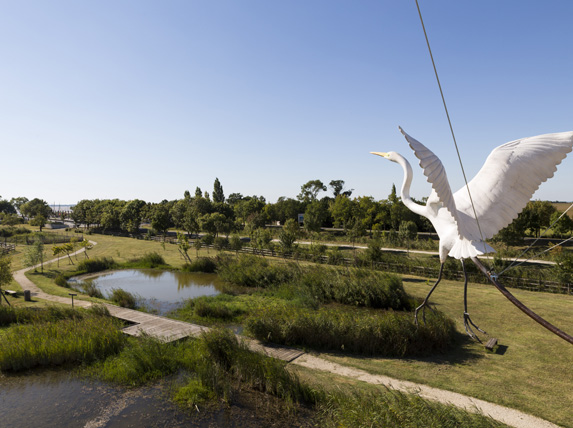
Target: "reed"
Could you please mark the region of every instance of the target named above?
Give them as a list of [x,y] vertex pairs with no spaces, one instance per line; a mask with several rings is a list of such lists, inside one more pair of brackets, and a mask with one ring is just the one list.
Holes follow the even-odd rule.
[[214,273],[217,268],[217,264],[215,260],[211,258],[207,257],[201,257],[197,258],[190,263],[186,263],[182,268],[183,271],[192,272]]
[[451,343],[454,333],[454,322],[437,312],[426,315],[426,322],[417,327],[410,312],[355,310],[351,311],[343,308],[323,308],[316,310],[285,305],[284,307],[268,307],[246,319],[246,328],[257,339],[290,346],[300,346],[318,350],[341,351],[365,355],[375,355],[397,357],[422,356],[445,351]]
[[76,274],[81,273],[93,273],[116,268],[118,266],[114,259],[110,257],[99,257],[101,258],[89,259],[85,259],[81,261],[78,265]]
[[120,288],[113,288],[109,297],[108,298],[119,306],[131,309],[137,309],[137,297],[131,293]]
[[38,366],[49,366],[76,363],[90,362],[117,353],[124,345],[125,337],[119,329],[118,322],[112,318],[91,314],[87,314],[82,317],[76,317],[54,321],[40,322],[23,325],[15,325],[8,328],[4,331],[3,342],[0,352],[0,370],[18,371]]
[[321,426],[327,428],[349,427],[362,428],[377,426],[394,427],[425,428],[461,427],[474,428],[499,428],[507,426],[481,414],[472,414],[455,407],[425,400],[418,395],[406,394],[393,390],[387,390],[380,392],[366,392],[340,393],[330,394],[324,402],[320,404],[319,410],[322,415]]

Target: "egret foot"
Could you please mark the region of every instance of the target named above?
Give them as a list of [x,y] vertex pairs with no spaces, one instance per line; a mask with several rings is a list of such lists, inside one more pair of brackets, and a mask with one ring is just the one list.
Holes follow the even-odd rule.
[[481,329],[471,320],[470,315],[466,312],[465,311],[463,315],[464,321],[464,325],[466,332],[472,339],[476,340],[480,343],[483,343],[482,342],[472,329],[472,326],[480,332],[484,334],[488,334],[486,332]]
[[424,302],[415,309],[415,325],[418,326],[418,313],[422,308],[422,319],[424,323],[426,322],[425,317],[425,308],[428,307],[432,312],[433,310],[432,308],[428,303],[426,299]]
[[432,310],[433,310],[428,304],[429,299],[431,295],[441,280],[442,275],[444,266],[444,263],[441,263],[438,277],[428,294],[421,305],[416,308],[415,313],[415,325],[418,326],[418,313],[421,308],[422,310],[422,317],[425,324],[425,307],[427,306]]

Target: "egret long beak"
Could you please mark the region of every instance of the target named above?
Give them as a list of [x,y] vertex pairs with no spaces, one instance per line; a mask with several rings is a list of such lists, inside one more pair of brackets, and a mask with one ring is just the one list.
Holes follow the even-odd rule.
[[387,157],[388,155],[387,153],[383,152],[370,152],[371,154],[376,155],[383,157]]

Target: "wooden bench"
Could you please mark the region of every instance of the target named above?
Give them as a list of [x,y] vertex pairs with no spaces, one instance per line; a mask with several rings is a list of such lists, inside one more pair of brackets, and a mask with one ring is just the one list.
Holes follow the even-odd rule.
[[486,344],[485,343],[485,348],[490,351],[493,351],[494,347],[497,345],[498,339],[496,338],[490,338]]

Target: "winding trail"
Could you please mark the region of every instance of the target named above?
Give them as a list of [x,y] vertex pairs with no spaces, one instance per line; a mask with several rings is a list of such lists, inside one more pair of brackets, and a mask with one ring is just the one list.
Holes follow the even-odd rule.
[[[291,364],[315,370],[323,371],[372,384],[385,386],[402,392],[416,394],[426,399],[456,406],[470,412],[481,413],[490,417],[511,427],[520,428],[560,428],[559,426],[547,421],[520,411],[449,391],[443,390],[412,382],[396,379],[381,375],[375,375],[362,370],[338,364],[304,352],[285,347],[264,345],[257,341],[241,337],[246,340],[252,350],[258,352],[287,361]],[[37,266],[33,266],[13,272],[14,280],[18,282],[23,290],[30,290],[32,296],[43,300],[65,304],[71,304],[71,298],[52,295],[44,292],[26,277],[25,273]],[[162,318],[171,322],[186,326],[187,335],[195,336],[209,329],[205,327],[160,317],[136,311],[130,311],[136,313],[138,317]],[[106,304],[112,315],[124,319],[130,315],[125,315],[125,308],[120,308],[114,305]],[[127,334],[139,335],[144,330],[143,323],[125,328]],[[91,306],[92,302],[76,299],[73,304],[86,309]],[[56,262],[57,258],[44,263],[45,264]],[[72,254],[80,254],[84,248]],[[97,245],[95,241],[90,241],[93,245]],[[160,334],[159,338],[166,338]],[[60,259],[68,257],[63,255]]]

